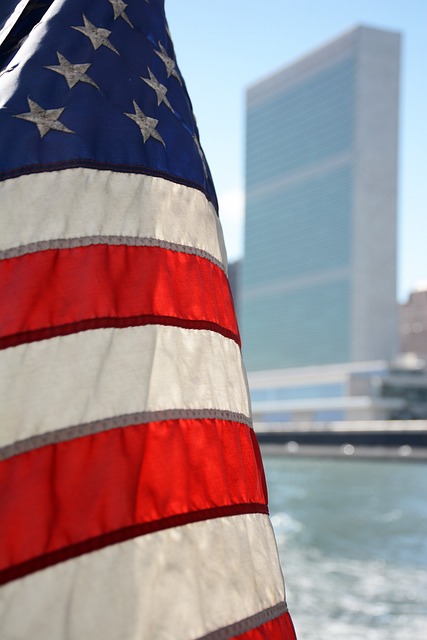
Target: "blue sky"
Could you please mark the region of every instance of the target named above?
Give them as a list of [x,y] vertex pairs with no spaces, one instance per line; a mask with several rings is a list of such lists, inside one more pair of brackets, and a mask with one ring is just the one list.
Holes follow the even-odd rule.
[[402,47],[400,125],[398,269],[398,298],[403,301],[419,281],[427,280],[427,177],[425,155],[427,144],[427,0],[301,0],[292,3],[287,0],[166,0],[166,10],[180,68],[186,81],[201,134],[201,139],[214,179],[220,203],[220,214],[224,229],[229,259],[234,260],[243,254],[245,92],[247,87],[352,27],[359,24],[399,31],[403,37]]

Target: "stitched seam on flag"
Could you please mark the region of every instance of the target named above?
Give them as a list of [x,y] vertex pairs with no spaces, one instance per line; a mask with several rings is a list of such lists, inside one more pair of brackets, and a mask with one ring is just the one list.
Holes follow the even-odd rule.
[[240,621],[227,626],[207,634],[197,639],[198,640],[227,640],[251,630],[279,617],[284,614],[288,613],[288,608],[286,602],[281,602],[277,604]]
[[158,247],[181,253],[199,256],[208,260],[225,272],[225,266],[216,258],[208,252],[199,248],[163,240],[152,237],[140,237],[110,235],[100,236],[87,236],[63,239],[56,239],[36,242],[23,245],[0,251],[0,259],[9,259],[32,253],[54,249],[67,249],[97,245],[132,246],[137,246]]
[[150,325],[173,326],[191,330],[207,330],[212,331],[232,340],[240,347],[240,337],[230,330],[214,322],[202,320],[194,320],[169,316],[164,316],[149,314],[143,314],[138,316],[120,317],[106,317],[85,319],[61,325],[36,329],[0,337],[0,350],[20,345],[44,340],[60,336],[69,335],[85,331],[109,328],[126,328]]
[[245,503],[236,505],[228,505],[171,516],[155,521],[133,525],[98,536],[30,559],[24,562],[8,567],[0,572],[0,585],[10,582],[54,565],[88,553],[144,535],[188,524],[219,518],[249,514],[259,514],[268,515],[268,509],[267,505],[256,503]]
[[161,178],[177,184],[193,188],[203,193],[208,200],[213,204],[217,215],[217,205],[214,199],[201,185],[192,181],[188,180],[183,177],[169,174],[168,173],[141,165],[108,163],[81,158],[78,158],[66,161],[42,164],[35,164],[19,167],[0,173],[0,181],[25,175],[48,172],[65,169],[74,168],[84,168],[100,170],[107,170],[122,173],[126,173],[143,174]]
[[35,449],[54,444],[64,442],[118,428],[124,428],[128,426],[173,420],[193,420],[216,419],[241,424],[251,429],[253,428],[252,421],[243,414],[226,410],[214,409],[169,409],[156,411],[146,411],[122,415],[73,426],[63,428],[55,431],[33,436],[6,446],[0,449],[0,461],[5,460],[13,456],[25,453]]

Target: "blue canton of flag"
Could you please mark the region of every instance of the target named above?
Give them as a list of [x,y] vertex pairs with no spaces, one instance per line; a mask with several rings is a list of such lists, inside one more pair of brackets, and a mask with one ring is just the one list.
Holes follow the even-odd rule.
[[[59,0],[47,2],[35,1],[25,3],[20,18],[2,43],[0,51],[0,136],[2,148],[9,151],[1,154],[0,177],[5,178],[26,173],[76,166],[97,167],[118,171],[130,170],[153,175],[172,176],[174,180],[198,187],[216,204],[215,193],[200,143],[190,102],[176,60],[162,5],[158,0],[125,3],[121,0],[107,0],[103,2]],[[34,129],[31,137],[25,130],[28,126]],[[140,136],[135,136],[135,127],[139,128]]]

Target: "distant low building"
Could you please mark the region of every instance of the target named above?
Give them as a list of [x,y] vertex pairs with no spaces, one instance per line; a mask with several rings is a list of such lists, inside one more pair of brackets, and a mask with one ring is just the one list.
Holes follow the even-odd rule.
[[427,369],[425,361],[412,357],[405,356],[397,359],[391,364],[386,361],[376,361],[307,367],[288,369],[252,372],[248,374],[255,423],[305,423],[371,420],[406,419],[427,419]]
[[410,294],[408,301],[406,303],[399,305],[400,351],[404,353],[412,353],[416,354],[420,357],[427,359],[427,280]]

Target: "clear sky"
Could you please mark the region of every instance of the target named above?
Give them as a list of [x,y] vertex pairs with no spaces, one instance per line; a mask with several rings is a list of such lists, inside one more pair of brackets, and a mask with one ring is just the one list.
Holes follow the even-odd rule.
[[165,0],[166,11],[180,69],[186,81],[201,134],[201,141],[211,169],[219,199],[221,220],[224,228],[229,260],[235,260],[243,254],[245,109],[245,93],[247,87],[352,27],[361,24],[402,32],[402,46],[400,124],[398,269],[398,297],[402,302],[418,282],[427,280],[427,163],[425,157],[427,150],[427,0],[299,0],[292,2],[285,0]]

